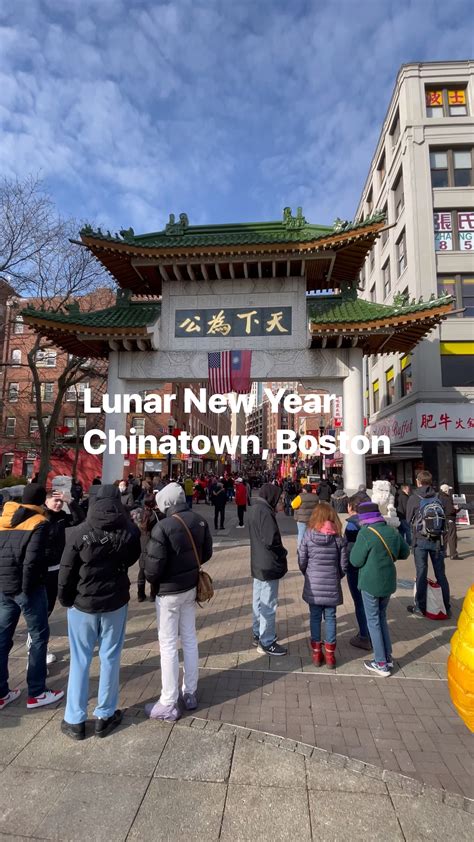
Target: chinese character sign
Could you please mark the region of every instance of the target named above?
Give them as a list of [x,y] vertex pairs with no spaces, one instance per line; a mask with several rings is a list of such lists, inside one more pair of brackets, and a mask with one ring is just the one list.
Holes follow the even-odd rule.
[[448,105],[466,105],[466,92],[463,88],[459,90],[448,90]]
[[460,246],[460,250],[471,251],[473,250],[474,233],[474,212],[470,211],[466,211],[457,213]]
[[238,337],[265,336],[277,336],[292,335],[292,307],[254,307],[240,308],[217,307],[213,309],[195,309],[177,310],[175,314],[175,337],[221,337],[234,336]]
[[447,212],[443,211],[434,213],[435,250],[438,251],[453,250],[452,218],[451,212]]
[[443,101],[442,90],[437,91],[433,90],[426,91],[426,103],[427,107],[443,107]]

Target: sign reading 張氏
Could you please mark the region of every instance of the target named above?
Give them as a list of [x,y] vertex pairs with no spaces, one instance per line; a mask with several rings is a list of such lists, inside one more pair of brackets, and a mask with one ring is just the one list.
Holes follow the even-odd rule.
[[238,337],[253,336],[270,336],[292,335],[292,307],[254,307],[242,308],[188,309],[180,309],[175,312],[175,337],[204,337],[215,336],[219,337],[234,336]]

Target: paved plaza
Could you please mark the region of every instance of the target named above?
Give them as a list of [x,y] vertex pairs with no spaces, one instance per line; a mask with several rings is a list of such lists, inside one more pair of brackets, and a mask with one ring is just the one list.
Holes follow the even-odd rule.
[[[297,568],[294,520],[279,516],[289,554],[289,573],[281,583],[278,627],[280,640],[289,644],[288,657],[272,659],[259,655],[251,643],[251,592],[247,530],[236,530],[235,506],[230,505],[225,530],[216,534],[216,552],[208,567],[217,589],[213,602],[198,612],[200,651],[199,709],[174,726],[145,720],[143,705],[159,697],[160,665],[153,604],[137,604],[133,585],[121,675],[121,706],[128,709],[121,728],[105,740],[88,739],[75,744],[59,732],[64,707],[26,712],[26,692],[0,715],[0,839],[104,840],[207,839],[426,839],[451,834],[458,839],[472,839],[473,795],[472,737],[451,706],[445,673],[450,641],[465,591],[472,580],[474,537],[472,529],[460,530],[461,561],[446,562],[453,595],[453,619],[439,624],[407,614],[413,587],[413,559],[397,562],[399,588],[388,609],[396,669],[388,680],[373,677],[363,669],[363,651],[352,648],[348,642],[355,630],[352,602],[344,585],[345,604],[338,609],[337,670],[314,669],[309,656],[307,607],[301,600],[302,578]],[[51,647],[59,659],[50,669],[50,687],[66,688],[68,652],[64,610],[58,607],[51,620]],[[25,686],[25,631],[20,625],[10,659],[12,686]],[[91,693],[95,693],[98,663],[93,659]],[[209,518],[211,511],[202,504],[198,511]]]

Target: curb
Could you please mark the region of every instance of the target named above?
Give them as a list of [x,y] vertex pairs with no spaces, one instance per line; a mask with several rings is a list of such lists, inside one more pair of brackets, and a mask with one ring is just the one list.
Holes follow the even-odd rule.
[[402,794],[427,798],[434,802],[442,803],[474,815],[474,800],[461,795],[427,785],[416,779],[340,754],[297,741],[266,732],[212,720],[203,719],[198,717],[187,717],[177,722],[176,727],[189,727],[215,733],[222,732],[270,745],[288,751],[301,754],[308,758],[335,768],[339,768],[380,780],[393,787],[398,787]]

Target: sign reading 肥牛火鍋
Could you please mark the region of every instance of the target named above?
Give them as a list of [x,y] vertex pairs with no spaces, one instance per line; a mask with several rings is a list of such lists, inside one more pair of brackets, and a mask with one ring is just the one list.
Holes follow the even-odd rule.
[[246,308],[185,309],[180,309],[175,312],[175,337],[182,337],[237,336],[235,337],[292,335],[292,307],[254,307],[250,306]]

